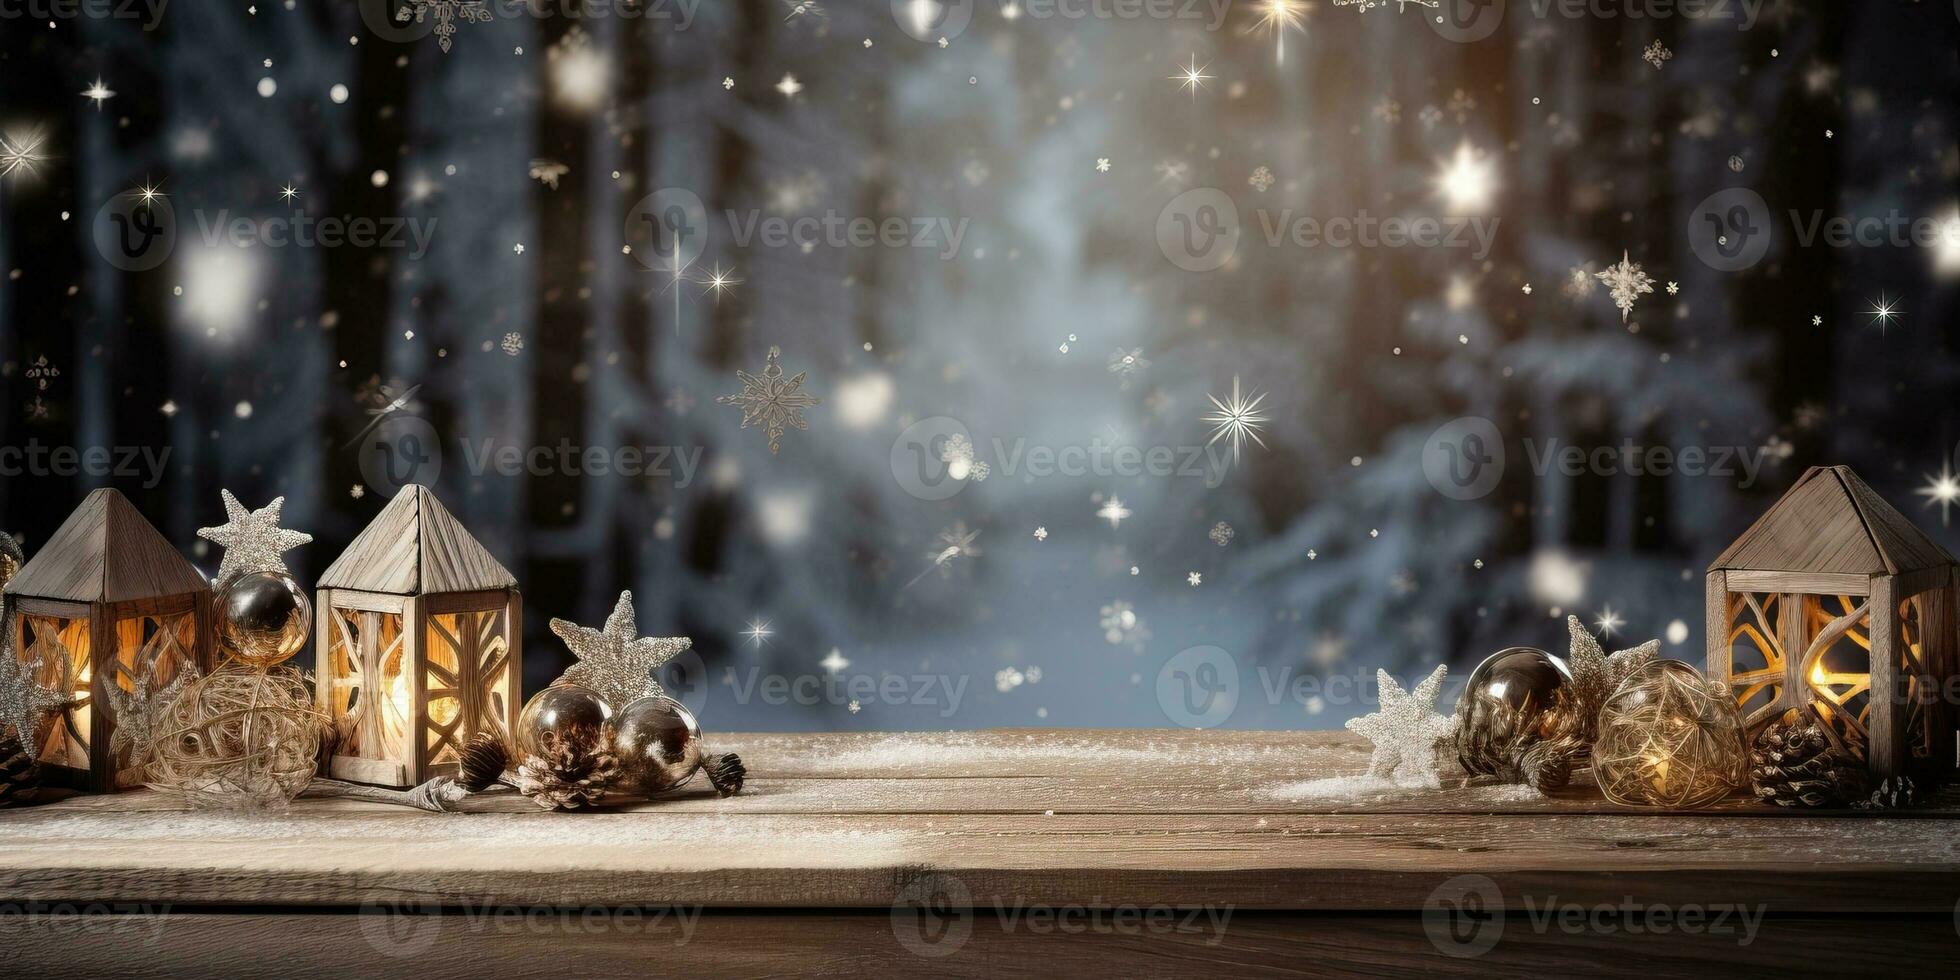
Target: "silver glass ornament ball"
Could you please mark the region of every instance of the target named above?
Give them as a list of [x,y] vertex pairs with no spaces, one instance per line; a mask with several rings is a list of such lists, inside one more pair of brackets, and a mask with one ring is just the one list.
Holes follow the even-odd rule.
[[272,571],[257,571],[235,575],[225,583],[217,598],[217,622],[220,639],[234,658],[251,666],[268,667],[289,659],[303,649],[311,632],[312,620],[311,603],[304,589],[289,575]]
[[621,767],[621,776],[615,786],[622,791],[650,796],[677,788],[688,782],[701,767],[703,756],[700,726],[692,714],[682,703],[661,695],[640,697],[619,710],[612,720],[614,748]]

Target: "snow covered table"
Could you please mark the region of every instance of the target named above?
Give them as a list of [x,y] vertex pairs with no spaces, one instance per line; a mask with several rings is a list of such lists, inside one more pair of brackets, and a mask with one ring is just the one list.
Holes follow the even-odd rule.
[[1953,800],[1891,817],[1791,814],[1738,802],[1715,812],[1672,814],[1617,809],[1582,784],[1549,799],[1515,787],[1450,785],[1428,792],[1382,790],[1358,779],[1368,751],[1347,733],[1011,731],[946,735],[748,735],[717,738],[749,763],[751,789],[726,801],[701,790],[621,811],[553,815],[516,796],[477,797],[457,816],[337,799],[300,799],[287,816],[254,818],[169,811],[152,792],[81,798],[0,814],[0,945],[12,976],[209,976],[274,970],[281,975],[550,976],[893,975],[993,976],[1023,966],[1045,975],[1593,971],[1919,969],[1960,956],[1960,809]]

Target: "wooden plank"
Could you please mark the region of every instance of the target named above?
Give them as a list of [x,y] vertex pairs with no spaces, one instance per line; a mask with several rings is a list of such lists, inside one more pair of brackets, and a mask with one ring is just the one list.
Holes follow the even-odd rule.
[[[1751,929],[1742,915],[1711,909],[1707,921],[1587,912],[1576,930],[1568,917],[1481,919],[1462,944],[1425,926],[1437,919],[1212,909],[1190,914],[1083,915],[1080,911],[1006,906],[911,919],[885,911],[732,913],[666,907],[621,913],[515,908],[424,917],[413,907],[337,915],[174,913],[156,918],[110,911],[91,916],[30,914],[0,918],[0,940],[22,976],[249,976],[276,960],[280,977],[301,980],[399,972],[433,980],[491,977],[642,976],[653,963],[659,976],[736,978],[924,976],[994,980],[1004,975],[1061,976],[1520,976],[1919,975],[1952,955],[1952,922],[1933,918],[1860,920],[1856,942],[1847,942],[1844,923],[1803,917],[1765,916]],[[1491,948],[1476,952],[1494,930]]]
[[739,750],[751,767],[751,790],[725,800],[699,785],[653,802],[602,813],[552,814],[509,792],[472,799],[468,814],[444,815],[342,799],[303,799],[274,819],[176,812],[156,793],[85,797],[0,815],[0,901],[44,898],[356,906],[375,894],[470,896],[512,902],[866,908],[890,904],[920,872],[952,872],[977,894],[1026,895],[1044,901],[1227,902],[1243,908],[1419,910],[1438,884],[1458,874],[1486,874],[1512,894],[1610,901],[1632,894],[1651,900],[1770,901],[1780,910],[1942,910],[1950,916],[1960,885],[1960,813],[1951,794],[1939,806],[1879,816],[1814,815],[1732,800],[1722,812],[1665,815],[1604,804],[1583,782],[1552,798],[1454,779],[1445,789],[1360,798],[1302,791],[1301,779],[1360,773],[1369,752],[1347,733],[1209,732],[994,732],[953,735],[753,735],[717,737],[714,748]]
[[1840,595],[1861,596],[1868,595],[1870,575],[1851,573],[1814,573],[1748,570],[1736,569],[1726,571],[1730,591],[1765,593],[1806,593],[1822,595]]
[[1870,773],[1878,779],[1901,776],[1908,761],[1905,692],[1901,660],[1898,604],[1893,576],[1873,576],[1869,616],[1869,666],[1868,759]]

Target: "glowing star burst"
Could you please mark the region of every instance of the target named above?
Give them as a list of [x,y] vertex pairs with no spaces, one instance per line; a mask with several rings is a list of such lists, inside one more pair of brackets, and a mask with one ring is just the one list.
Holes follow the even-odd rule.
[[717,397],[717,403],[740,407],[743,412],[741,427],[761,426],[766,429],[771,454],[779,452],[782,437],[789,427],[808,431],[808,423],[802,414],[803,410],[820,404],[822,400],[800,390],[808,372],[803,372],[785,381],[779,364],[780,348],[772,346],[767,353],[766,365],[760,376],[737,371],[742,388],[741,393]]
[[1943,463],[1941,472],[1937,477],[1928,473],[1926,486],[1918,489],[1916,493],[1927,498],[1926,506],[1938,505],[1941,510],[1942,526],[1948,526],[1950,517],[1950,509],[1956,502],[1960,502],[1960,477],[1956,477],[1949,464]]
[[1595,621],[1595,625],[1602,637],[1610,637],[1616,630],[1625,625],[1625,619],[1609,605],[1602,609]]
[[754,646],[759,647],[767,643],[773,632],[770,621],[758,619],[751,620],[747,627],[742,631],[742,635]]
[[723,271],[718,263],[700,282],[703,287],[703,295],[713,294],[718,305],[725,291],[744,282],[740,279],[733,278],[732,271]]
[[1240,378],[1235,375],[1231,395],[1224,402],[1214,395],[1206,394],[1216,410],[1202,417],[1202,421],[1214,427],[1207,445],[1215,444],[1222,439],[1228,439],[1232,447],[1234,462],[1240,458],[1243,443],[1249,439],[1263,449],[1267,447],[1260,437],[1261,426],[1269,420],[1260,408],[1266,394],[1260,392],[1246,398],[1241,392]]
[[786,97],[793,97],[802,91],[803,87],[793,74],[786,73],[775,87],[777,91]]
[[1118,528],[1121,522],[1132,515],[1132,511],[1124,505],[1120,498],[1111,496],[1096,513],[1097,517],[1108,521],[1113,529]]
[[1638,264],[1631,263],[1629,254],[1623,250],[1622,262],[1594,275],[1597,279],[1608,286],[1610,296],[1618,309],[1622,312],[1623,324],[1627,322],[1638,295],[1654,293],[1653,280],[1647,276]]
[[1194,100],[1197,91],[1204,86],[1205,82],[1213,77],[1203,72],[1210,65],[1198,66],[1192,53],[1188,66],[1181,69],[1179,74],[1169,77],[1180,84],[1180,88],[1191,91]]
[[1482,211],[1490,205],[1496,186],[1494,163],[1466,142],[1459,144],[1451,160],[1442,162],[1433,181],[1438,193],[1454,213],[1458,214]]
[[1259,15],[1252,28],[1254,32],[1271,31],[1276,41],[1276,65],[1284,65],[1284,35],[1289,30],[1302,32],[1307,5],[1301,0],[1262,0],[1256,7]]
[[1880,299],[1873,303],[1872,307],[1868,312],[1872,317],[1872,322],[1880,326],[1882,337],[1893,320],[1897,318],[1901,312],[1895,301],[1889,299],[1882,293]]
[[25,176],[33,176],[41,163],[47,159],[41,148],[46,137],[38,130],[0,135],[0,178],[19,173]]
[[631,591],[622,591],[602,630],[596,630],[561,619],[550,620],[550,628],[566,645],[577,661],[564,671],[563,681],[591,689],[611,705],[623,706],[640,697],[664,693],[652,672],[692,646],[688,637],[638,637]]
[[280,193],[283,202],[290,202],[300,194],[297,190],[289,184],[282,186]]
[[94,102],[96,110],[100,111],[104,102],[115,96],[116,92],[108,88],[102,79],[98,76],[92,83],[89,88],[80,93],[84,98],[88,98]]

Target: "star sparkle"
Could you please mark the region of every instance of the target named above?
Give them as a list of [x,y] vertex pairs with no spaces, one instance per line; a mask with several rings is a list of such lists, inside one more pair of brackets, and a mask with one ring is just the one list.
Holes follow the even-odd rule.
[[1955,475],[1949,463],[1943,462],[1940,475],[1927,474],[1927,484],[1916,490],[1917,494],[1927,498],[1926,506],[1940,506],[1942,526],[1949,526],[1950,510],[1955,503],[1960,503],[1960,478]]
[[1208,393],[1207,397],[1215,407],[1215,411],[1202,416],[1201,421],[1214,426],[1207,446],[1225,439],[1230,442],[1235,463],[1240,457],[1243,445],[1248,439],[1263,449],[1266,445],[1259,434],[1268,417],[1261,409],[1265,393],[1255,393],[1249,396],[1242,394],[1240,377],[1234,375],[1231,395],[1225,401]]
[[1178,75],[1170,76],[1171,80],[1180,82],[1180,88],[1190,91],[1194,100],[1197,92],[1201,88],[1205,87],[1205,83],[1214,77],[1204,73],[1209,64],[1200,67],[1195,60],[1195,52],[1190,57],[1188,66],[1181,68]]

